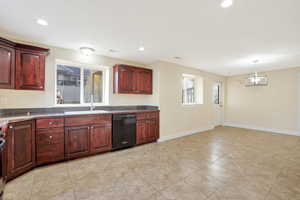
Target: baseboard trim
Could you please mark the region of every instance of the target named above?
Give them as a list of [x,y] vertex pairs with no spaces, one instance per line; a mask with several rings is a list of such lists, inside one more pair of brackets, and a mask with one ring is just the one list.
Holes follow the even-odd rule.
[[162,142],[178,138],[191,135],[207,131],[214,129],[214,127],[212,126],[210,127],[197,129],[188,131],[173,135],[168,136],[164,136],[159,139],[158,142]]
[[253,126],[241,124],[230,122],[225,122],[224,121],[223,126],[226,126],[240,128],[248,129],[262,131],[275,133],[288,135],[299,136],[300,136],[300,132],[295,130],[288,130],[280,129],[266,128]]

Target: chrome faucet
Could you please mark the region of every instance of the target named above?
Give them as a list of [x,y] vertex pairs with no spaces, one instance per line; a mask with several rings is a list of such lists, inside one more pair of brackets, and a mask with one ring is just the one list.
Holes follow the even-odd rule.
[[94,102],[94,96],[92,93],[90,97],[91,98],[90,111],[93,111],[95,109]]

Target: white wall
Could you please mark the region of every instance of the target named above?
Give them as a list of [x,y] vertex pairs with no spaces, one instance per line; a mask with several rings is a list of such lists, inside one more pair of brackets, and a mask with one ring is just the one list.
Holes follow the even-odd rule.
[[46,60],[46,64],[45,91],[36,91],[14,90],[8,90],[0,89],[0,108],[20,108],[43,107],[50,107],[54,106],[55,100],[54,95],[55,97],[55,60],[58,59],[75,62],[91,64],[95,64],[102,65],[110,67],[110,90],[109,99],[110,105],[158,105],[157,86],[157,73],[154,69],[154,91],[153,95],[135,95],[117,94],[113,94],[112,66],[118,63],[129,64],[151,68],[151,67],[140,64],[98,55],[94,55],[89,57],[84,56],[78,51],[53,47],[42,45],[37,45],[46,48],[50,48],[50,53]]
[[[214,81],[222,81],[225,85],[225,77],[214,75],[210,73],[203,72],[196,69],[165,62],[158,62],[152,65],[153,67],[159,71],[158,79],[159,87],[159,104],[161,113],[160,114],[160,127],[161,139],[170,138],[185,134],[196,132],[213,128],[215,121],[214,110],[212,100],[212,89]],[[181,98],[182,92],[182,74],[191,74],[202,77],[204,82],[204,102],[202,105],[184,106],[183,107]]]
[[243,81],[247,76],[235,76],[227,78],[227,96],[225,118],[227,124],[244,127],[255,128],[285,133],[296,134],[300,131],[300,68],[294,68],[290,69],[267,72],[269,80],[269,85],[265,87],[245,87]]

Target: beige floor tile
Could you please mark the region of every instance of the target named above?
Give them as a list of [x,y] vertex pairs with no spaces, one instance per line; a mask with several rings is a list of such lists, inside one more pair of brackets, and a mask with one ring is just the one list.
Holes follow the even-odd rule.
[[112,152],[38,168],[9,182],[6,187],[4,198],[6,200],[113,200],[187,200],[194,199],[199,200],[203,199],[212,200],[300,200],[300,138],[295,136],[289,136],[251,130],[226,127],[219,127],[210,131],[164,142],[144,145],[120,151]]

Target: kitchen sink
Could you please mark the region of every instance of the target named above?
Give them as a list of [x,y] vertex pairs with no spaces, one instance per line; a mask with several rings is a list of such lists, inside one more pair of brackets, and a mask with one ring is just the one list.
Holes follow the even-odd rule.
[[70,115],[74,115],[89,114],[100,114],[109,113],[109,111],[101,110],[96,110],[90,111],[90,110],[88,111],[71,111],[65,112],[65,114]]

